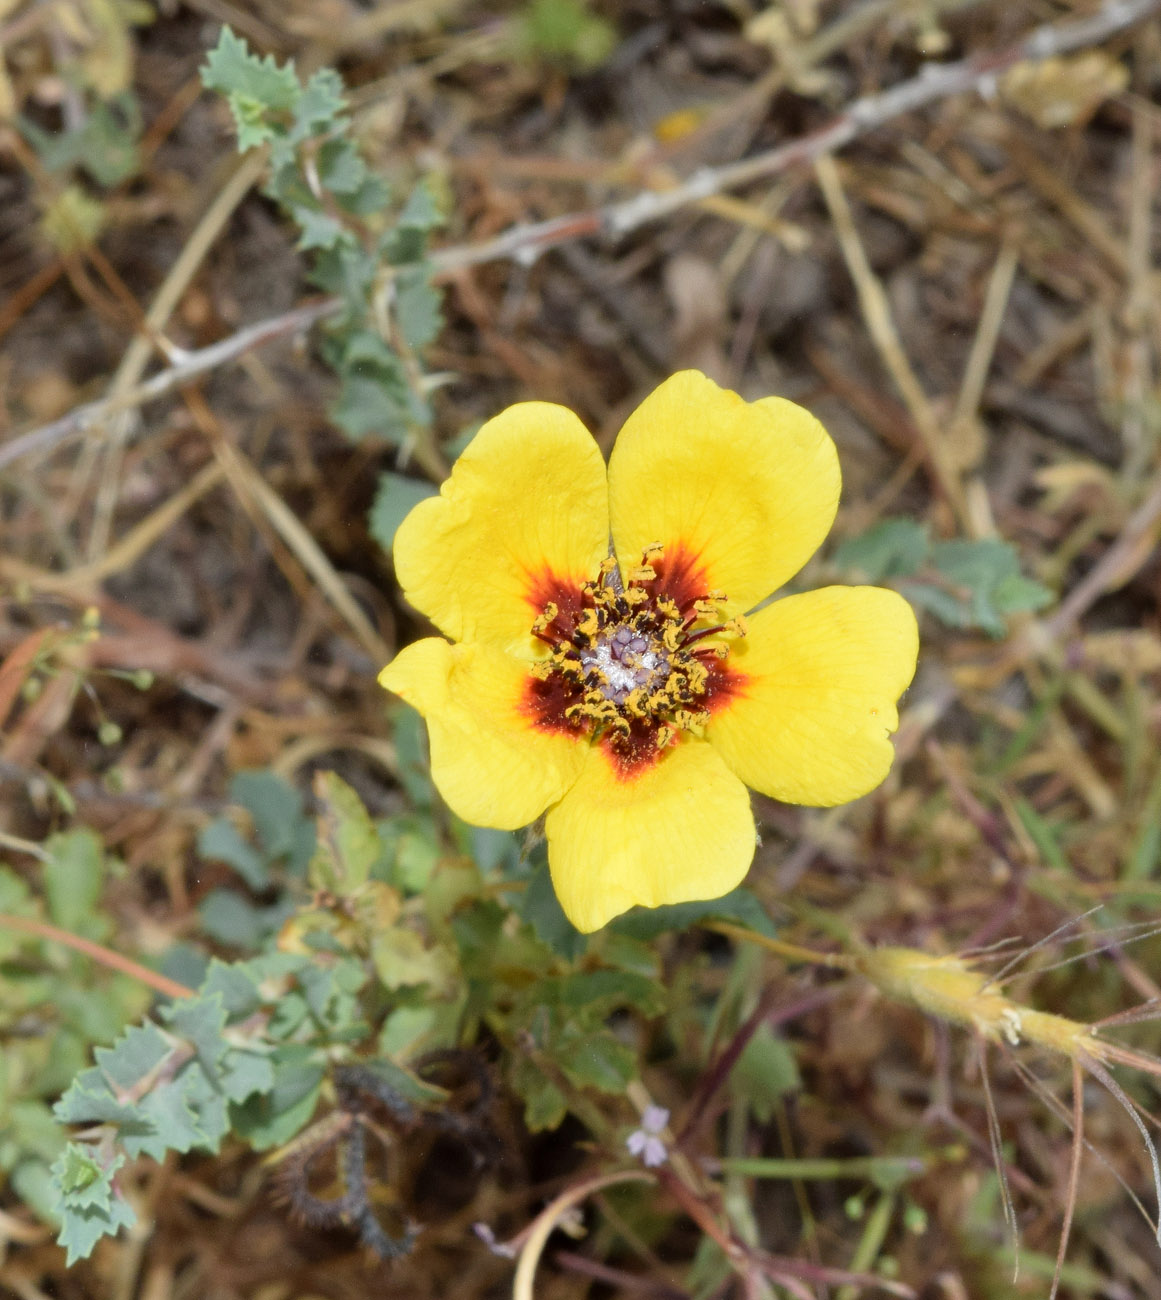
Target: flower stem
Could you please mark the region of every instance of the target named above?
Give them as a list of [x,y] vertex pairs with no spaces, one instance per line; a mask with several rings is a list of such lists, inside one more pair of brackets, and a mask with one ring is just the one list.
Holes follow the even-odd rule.
[[719,921],[705,922],[705,927],[731,938],[754,943],[792,961],[821,965],[836,969],[851,970],[856,968],[854,959],[844,954],[822,952],[783,941],[731,923]]

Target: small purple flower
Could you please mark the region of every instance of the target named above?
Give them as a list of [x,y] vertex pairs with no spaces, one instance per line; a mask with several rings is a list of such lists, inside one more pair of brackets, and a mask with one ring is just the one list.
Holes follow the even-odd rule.
[[666,1148],[659,1135],[665,1130],[669,1120],[669,1110],[655,1105],[648,1105],[642,1116],[641,1127],[630,1134],[625,1142],[630,1153],[641,1158],[643,1164],[648,1168],[654,1168],[664,1164],[667,1158]]

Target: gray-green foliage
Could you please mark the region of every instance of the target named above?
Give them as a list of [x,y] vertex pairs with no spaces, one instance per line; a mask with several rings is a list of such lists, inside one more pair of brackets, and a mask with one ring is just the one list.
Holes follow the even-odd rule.
[[1006,634],[1006,616],[1042,609],[1053,601],[1053,593],[1046,586],[1022,574],[1017,551],[1010,543],[997,539],[932,541],[924,525],[905,518],[884,519],[862,535],[845,541],[835,550],[835,566],[871,583],[890,582],[909,600],[951,628],[978,629],[996,638]]
[[[266,1151],[293,1141],[334,1093],[334,1068],[367,1067],[387,1076],[394,1092],[422,1112],[440,1107],[442,1094],[407,1068],[427,1053],[473,1042],[482,1029],[499,1047],[499,1073],[522,1102],[531,1129],[552,1128],[573,1108],[597,1115],[588,1099],[603,1096],[615,1105],[641,1070],[640,1048],[615,1028],[616,1018],[663,1016],[670,1000],[653,942],[659,932],[714,916],[769,927],[757,901],[742,889],[714,903],[686,905],[624,918],[601,935],[583,936],[570,927],[549,884],[542,844],[529,851],[515,835],[468,827],[439,808],[422,757],[419,718],[404,708],[397,715],[393,741],[408,807],[376,819],[353,788],[332,772],[315,775],[315,824],[306,819],[300,794],[267,772],[239,773],[230,789],[241,815],[209,822],[198,842],[204,860],[233,867],[237,877],[208,895],[219,900],[212,914],[200,911],[206,934],[248,953],[241,961],[202,960],[196,991],[124,1030],[115,1020],[92,1065],[74,1056],[71,1084],[47,1119],[52,1139],[40,1160],[52,1163],[51,1200],[70,1259],[85,1257],[101,1237],[133,1222],[131,1208],[118,1189],[118,1172],[127,1161],[195,1150],[214,1152],[230,1137]],[[92,864],[96,839],[87,832],[67,842],[51,893],[61,919],[102,929],[98,884],[71,888]],[[248,913],[246,908],[276,911],[278,923],[221,933],[208,921]],[[26,1155],[36,1139],[28,1116]]]
[[44,166],[54,174],[65,175],[76,170],[86,173],[98,186],[112,188],[137,173],[140,167],[139,143],[142,127],[142,116],[139,104],[130,92],[126,92],[108,100],[94,99],[77,126],[58,132],[46,131],[28,118],[20,118],[16,125],[36,150]]
[[[274,985],[264,995],[260,981],[271,974],[258,963],[212,968],[198,995],[162,1007],[156,1018],[131,1028],[110,1047],[96,1050],[96,1065],[81,1072],[53,1110],[58,1121],[97,1132],[96,1140],[71,1142],[53,1167],[61,1229],[59,1240],[69,1251],[69,1262],[88,1254],[100,1236],[135,1220],[118,1191],[113,1176],[125,1159],[146,1156],[159,1161],[168,1151],[217,1150],[226,1133],[239,1126],[231,1112],[256,1095],[269,1096],[274,1087],[277,1044],[270,1031]],[[272,973],[277,981],[287,981],[294,971],[284,965]],[[319,1065],[315,1089],[323,1074]]]
[[224,28],[202,71],[203,84],[227,97],[242,151],[264,146],[269,152],[270,169],[265,191],[300,228],[299,248],[311,255],[311,279],[341,300],[340,309],[328,320],[321,350],[341,382],[332,417],[353,440],[373,433],[394,442],[431,421],[420,354],[441,328],[441,294],[432,286],[427,237],[442,219],[432,191],[420,181],[402,201],[394,204],[387,182],[368,168],[353,133],[342,81],[333,69],[319,69],[301,84],[293,66],[251,54],[244,40]]
[[[0,1056],[0,1180],[6,1181],[24,1204],[49,1219],[57,1196],[50,1169],[66,1149],[67,1133],[51,1111],[52,1102],[86,1064],[92,1045],[114,1037],[126,1021],[142,1013],[147,992],[126,976],[93,971],[89,960],[53,941],[8,928],[0,929],[0,1032],[5,1044]],[[0,864],[0,913],[29,921],[45,922],[99,943],[108,941],[114,927],[98,903],[109,879],[119,873],[122,866],[106,852],[94,831],[81,829],[51,835],[43,844],[44,861],[39,871],[43,897],[38,897],[19,873]]]

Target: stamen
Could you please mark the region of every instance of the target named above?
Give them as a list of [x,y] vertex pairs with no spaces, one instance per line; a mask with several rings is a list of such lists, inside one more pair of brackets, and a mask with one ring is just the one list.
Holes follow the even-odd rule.
[[[707,695],[712,681],[707,659],[728,657],[728,644],[691,648],[705,637],[731,638],[746,635],[742,618],[724,619],[726,594],[714,591],[680,605],[672,596],[650,590],[662,569],[663,547],[653,544],[645,548],[639,565],[621,571],[612,555],[601,563],[596,580],[582,586],[579,606],[562,626],[557,605],[550,601],[532,625],[532,634],[553,647],[551,655],[531,667],[536,680],[557,683],[550,696],[564,704],[563,718],[578,729],[587,728],[594,737],[607,734],[635,758],[673,743],[681,730],[700,735],[708,721]],[[699,619],[715,619],[711,626],[690,630]]]

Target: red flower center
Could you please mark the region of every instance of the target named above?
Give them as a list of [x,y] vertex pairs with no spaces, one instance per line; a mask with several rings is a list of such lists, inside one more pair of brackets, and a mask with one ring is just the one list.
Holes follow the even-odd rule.
[[656,759],[681,730],[701,733],[715,702],[728,689],[729,638],[745,635],[741,618],[724,619],[725,595],[712,591],[675,598],[658,578],[664,549],[657,545],[646,548],[639,566],[622,574],[614,558],[604,561],[596,581],[583,584],[564,610],[556,600],[549,600],[532,626],[533,635],[550,647],[552,653],[532,666],[529,707],[540,726],[588,734],[606,744],[624,767]]

